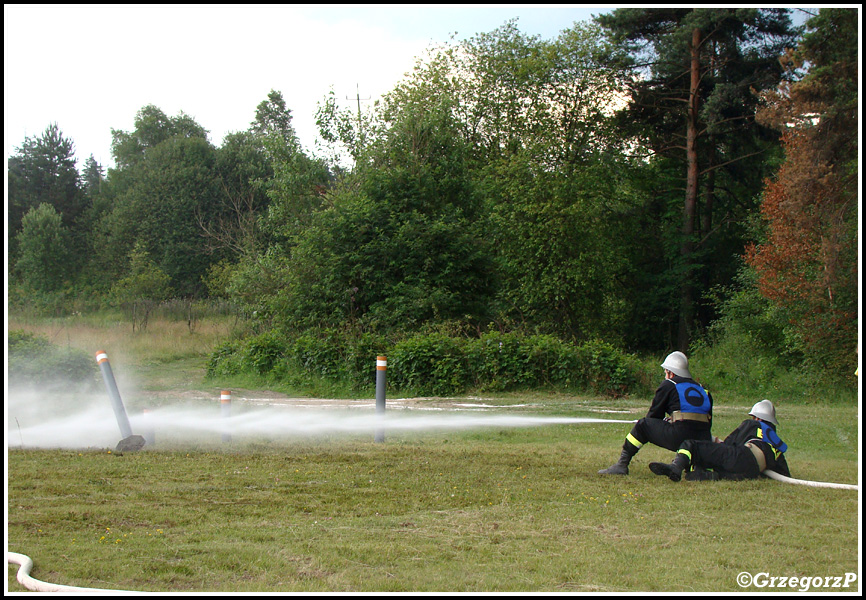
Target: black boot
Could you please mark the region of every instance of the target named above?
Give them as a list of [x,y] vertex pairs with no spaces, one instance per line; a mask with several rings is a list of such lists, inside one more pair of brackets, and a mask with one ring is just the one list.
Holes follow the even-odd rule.
[[613,465],[606,469],[600,470],[597,472],[600,474],[605,474],[628,475],[629,471],[628,466],[633,455],[623,448],[619,460]]
[[685,479],[688,481],[716,481],[720,479],[719,474],[712,470],[696,469],[685,474]]
[[689,467],[689,461],[687,457],[678,453],[673,462],[669,464],[665,463],[653,462],[649,464],[649,467],[652,472],[657,475],[666,475],[673,481],[677,482],[681,480],[683,470]]

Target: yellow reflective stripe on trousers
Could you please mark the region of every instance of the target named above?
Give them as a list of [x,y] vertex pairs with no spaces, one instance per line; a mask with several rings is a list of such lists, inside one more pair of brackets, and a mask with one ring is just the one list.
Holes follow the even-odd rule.
[[680,448],[682,449],[678,449],[677,454],[682,454],[688,458],[691,464],[692,456],[690,452],[690,451]]
[[643,444],[639,441],[630,433],[628,435],[627,433],[626,441],[631,444],[637,448],[641,448]]

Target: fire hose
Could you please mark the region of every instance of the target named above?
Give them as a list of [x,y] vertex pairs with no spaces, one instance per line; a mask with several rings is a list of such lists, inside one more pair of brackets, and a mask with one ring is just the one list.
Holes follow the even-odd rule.
[[55,584],[45,582],[35,579],[29,575],[30,571],[33,567],[33,562],[28,556],[21,554],[7,551],[7,563],[20,565],[17,575],[17,581],[28,590],[39,592],[81,592],[104,593],[133,593],[128,590],[118,590],[95,588],[79,587]]
[[763,472],[763,474],[770,478],[781,482],[808,486],[813,487],[829,488],[840,489],[859,490],[859,486],[855,485],[804,480],[796,479],[782,475],[774,471],[768,469]]
[[[127,590],[118,590],[78,587],[48,583],[33,578],[29,574],[33,566],[33,561],[25,555],[13,552],[7,552],[7,562],[11,564],[19,564],[20,568],[17,574],[17,581],[28,590],[40,592],[83,592],[106,593],[132,593]],[[787,477],[768,469],[762,473],[772,479],[786,483],[825,488],[859,490],[859,486],[855,485],[825,482],[803,480]]]

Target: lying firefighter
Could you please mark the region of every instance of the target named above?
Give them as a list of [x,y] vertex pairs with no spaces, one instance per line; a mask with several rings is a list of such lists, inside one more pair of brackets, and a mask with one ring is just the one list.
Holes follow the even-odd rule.
[[744,421],[722,441],[716,437],[713,441],[687,440],[681,444],[672,463],[653,462],[649,464],[650,471],[658,475],[665,475],[674,481],[680,481],[684,472],[686,480],[755,479],[768,469],[790,478],[790,473],[785,457],[787,446],[776,433],[777,422],[774,405],[768,400],[764,399],[754,405],[749,414],[751,418]]

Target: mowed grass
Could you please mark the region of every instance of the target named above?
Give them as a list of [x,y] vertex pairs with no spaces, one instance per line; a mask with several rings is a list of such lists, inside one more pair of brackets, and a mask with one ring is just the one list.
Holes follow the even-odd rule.
[[[629,477],[604,477],[595,473],[615,459],[627,424],[582,424],[433,433],[387,434],[384,443],[374,443],[372,435],[273,440],[250,440],[160,448],[119,455],[109,449],[55,450],[8,450],[8,549],[32,557],[36,579],[71,585],[160,592],[491,592],[742,591],[735,578],[743,571],[783,576],[839,576],[859,570],[858,492],[797,486],[768,480],[741,482],[672,482],[647,470],[648,461],[670,459],[670,452],[646,446],[633,463]],[[856,483],[857,456],[853,442],[826,455],[821,447],[795,437],[798,410],[790,409],[790,462],[794,477]],[[856,409],[836,407],[822,415],[852,440],[856,440]],[[9,590],[20,590],[10,565]]]
[[[159,434],[155,446],[119,456],[112,448],[38,450],[18,447],[15,429],[7,429],[7,549],[32,557],[36,579],[75,586],[159,592],[685,592],[792,591],[738,586],[740,572],[785,577],[840,577],[859,570],[859,492],[798,486],[772,481],[674,483],[649,471],[650,460],[670,460],[672,453],[650,445],[640,451],[627,478],[596,475],[616,459],[629,425],[613,423],[480,428],[460,431],[386,432],[385,443],[375,443],[373,434],[234,437],[230,444],[207,434],[188,439]],[[18,323],[24,328],[89,351],[107,350],[125,399],[127,375],[148,390],[185,390],[202,386],[203,366],[210,350],[229,332],[229,323],[204,323],[193,333],[182,323],[154,321],[143,334],[133,334],[126,324],[79,320]],[[856,404],[815,400],[808,404],[779,403],[779,417],[794,478],[858,484],[859,416]],[[650,398],[616,400],[536,392],[483,399],[496,413],[634,419],[645,414]],[[714,432],[722,437],[739,424],[752,404],[728,402],[723,391],[717,391]],[[24,591],[15,579],[17,565],[8,566],[8,591]],[[860,591],[859,579],[854,588],[819,591]]]

